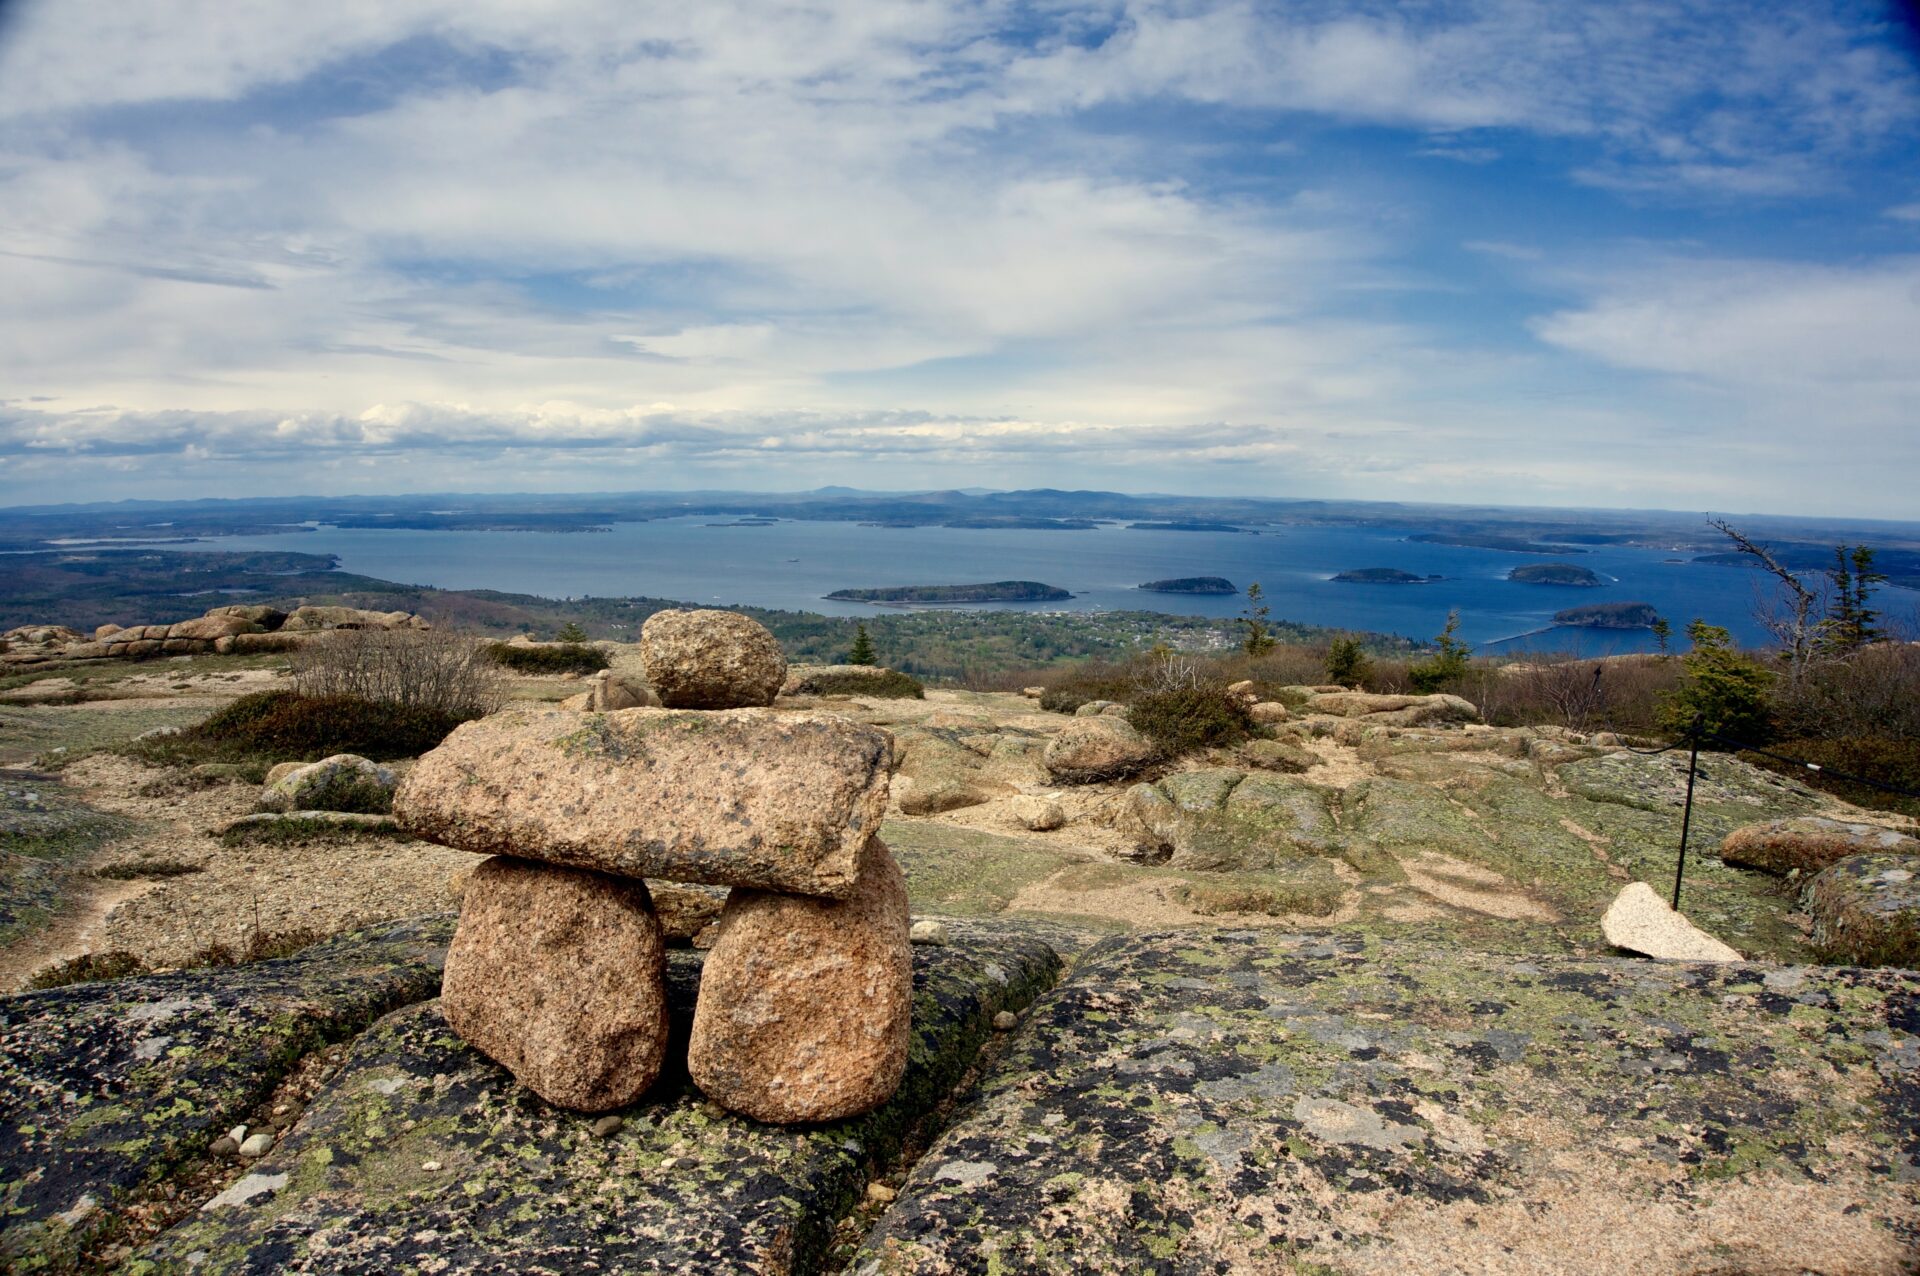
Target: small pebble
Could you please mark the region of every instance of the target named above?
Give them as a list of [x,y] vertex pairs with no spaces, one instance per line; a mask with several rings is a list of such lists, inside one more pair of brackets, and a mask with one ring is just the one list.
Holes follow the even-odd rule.
[[1010,1011],[1002,1010],[995,1014],[992,1021],[992,1026],[995,1031],[1006,1032],[1013,1030],[1017,1026],[1019,1021],[1017,1015]]
[[910,932],[911,943],[930,945],[946,945],[949,941],[949,933],[944,923],[933,919],[923,919],[913,923]]
[[443,1167],[442,1163],[437,1160],[429,1160],[422,1163],[420,1167],[422,1171],[435,1172],[440,1171]]
[[239,1145],[238,1153],[244,1159],[256,1159],[271,1151],[274,1145],[274,1136],[269,1132],[260,1132],[251,1135]]
[[231,1158],[239,1152],[239,1143],[227,1135],[223,1135],[211,1144],[209,1150],[210,1155],[223,1158]]
[[248,1127],[243,1124],[234,1127],[229,1131],[227,1137],[233,1140],[237,1146],[245,1141],[248,1136]]
[[869,1200],[882,1203],[894,1201],[897,1194],[895,1189],[880,1182],[871,1182],[865,1192]]
[[625,1119],[617,1115],[609,1115],[596,1120],[589,1128],[591,1134],[597,1138],[605,1138],[615,1134],[622,1130],[625,1124]]

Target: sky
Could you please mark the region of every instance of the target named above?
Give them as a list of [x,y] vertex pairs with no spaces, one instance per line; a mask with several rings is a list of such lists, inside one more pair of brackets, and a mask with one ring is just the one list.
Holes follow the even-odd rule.
[[1920,45],[1908,13],[1882,3],[1517,0],[1391,4],[849,0],[801,4],[611,0],[0,1],[0,503],[353,492],[1016,487],[1920,517]]

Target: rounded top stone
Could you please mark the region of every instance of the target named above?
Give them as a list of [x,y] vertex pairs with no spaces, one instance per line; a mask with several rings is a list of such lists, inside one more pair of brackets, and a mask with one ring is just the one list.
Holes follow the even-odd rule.
[[648,680],[667,708],[720,709],[771,705],[786,679],[787,664],[778,642],[764,626],[746,616],[720,610],[669,610],[656,613],[643,624],[640,649]]

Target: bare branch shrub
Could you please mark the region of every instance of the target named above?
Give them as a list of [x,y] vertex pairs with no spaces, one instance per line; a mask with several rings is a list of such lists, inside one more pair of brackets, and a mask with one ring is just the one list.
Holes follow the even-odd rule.
[[485,657],[482,643],[445,630],[335,630],[293,652],[292,663],[295,689],[304,697],[343,696],[371,702],[432,709],[462,717],[479,716],[497,707],[504,698],[497,665]]

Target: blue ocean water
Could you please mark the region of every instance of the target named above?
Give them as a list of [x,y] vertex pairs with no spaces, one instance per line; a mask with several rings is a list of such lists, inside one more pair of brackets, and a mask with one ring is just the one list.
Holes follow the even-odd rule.
[[[1564,607],[1610,601],[1650,602],[1681,631],[1693,616],[1730,628],[1740,641],[1759,644],[1766,637],[1752,617],[1759,573],[1685,561],[1686,553],[1611,546],[1552,557],[1408,541],[1403,530],[1305,526],[1263,529],[1259,534],[1133,530],[1117,525],[1082,531],[870,527],[853,523],[782,520],[767,526],[716,526],[731,520],[702,516],[615,525],[609,532],[573,534],[318,528],[304,533],[222,538],[199,543],[201,549],[280,549],[339,555],[343,570],[406,583],[456,589],[482,588],[552,597],[654,596],[704,604],[738,604],[845,615],[884,614],[868,604],[827,601],[823,595],[846,588],[1027,579],[1071,590],[1072,601],[1009,605],[1016,610],[1151,610],[1180,615],[1237,616],[1246,599],[1142,592],[1141,581],[1218,574],[1240,586],[1260,582],[1276,619],[1429,638],[1439,631],[1450,608],[1460,609],[1462,637],[1481,650],[1573,651],[1594,655],[1654,649],[1647,631],[1552,628],[1551,615]],[[1608,581],[1600,589],[1530,585],[1506,580],[1514,565],[1560,560],[1587,567]],[[1415,586],[1333,583],[1336,572],[1366,567],[1392,567],[1445,580]],[[1904,590],[1887,602],[1912,608]]]

